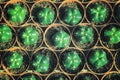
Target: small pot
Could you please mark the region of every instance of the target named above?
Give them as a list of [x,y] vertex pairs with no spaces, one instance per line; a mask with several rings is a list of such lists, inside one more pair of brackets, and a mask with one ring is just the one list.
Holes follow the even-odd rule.
[[23,50],[18,47],[13,47],[15,48],[12,48],[8,51],[5,52],[2,58],[2,66],[5,71],[11,75],[18,75],[25,72],[28,68],[29,64],[29,61],[30,59],[27,53]]
[[24,24],[28,21],[30,13],[29,6],[25,3],[21,1],[15,1],[13,0],[12,2],[12,0],[8,2],[4,7],[3,14],[3,18],[7,24],[11,25],[15,27],[19,27],[19,26]]
[[111,50],[118,50],[120,45],[120,41],[119,43],[120,37],[119,38],[120,34],[119,32],[120,30],[120,25],[115,23],[110,23],[112,24],[107,24],[106,26],[102,28],[100,33],[100,37],[101,41],[100,39],[101,44],[107,48],[109,48]]
[[98,42],[98,32],[96,28],[91,25],[86,24],[84,25],[79,25],[74,28],[72,32],[72,41],[75,47],[77,47],[81,49],[89,49],[95,46]]
[[65,26],[61,24],[56,24],[49,26],[46,30],[44,36],[44,40],[46,44],[50,49],[57,50],[62,50],[66,48],[70,45],[71,40],[70,33],[69,29]]
[[109,23],[112,17],[112,8],[110,4],[108,4],[110,3],[105,0],[93,0],[90,2],[89,3],[86,7],[86,15],[87,21],[96,25],[100,25],[104,24]]
[[105,48],[99,47],[97,49],[97,47],[89,51],[88,55],[87,56],[87,66],[89,70],[95,74],[100,74],[101,75],[106,73],[112,69],[113,65],[113,56],[110,51]]
[[42,75],[44,76],[49,74],[55,70],[58,65],[58,58],[55,52],[54,52],[49,49],[45,48],[41,48],[41,49],[35,51],[33,55],[32,54],[31,65],[31,69],[36,72],[37,72]]
[[84,9],[84,8],[82,4],[80,4],[82,3],[76,0],[73,0],[69,1],[71,0],[67,0],[63,2],[62,2],[59,7],[58,9],[59,13],[59,18],[60,22],[61,22],[66,25],[73,26],[77,25],[81,22],[82,22],[84,18],[84,12],[85,14]]
[[45,26],[47,26],[54,23],[56,21],[57,17],[57,9],[55,5],[52,1],[48,0],[44,0],[46,1],[43,0],[41,1],[37,1],[39,2],[34,3],[31,9],[31,17],[33,22],[39,25],[47,27]]
[[84,67],[85,63],[85,57],[82,51],[79,50],[74,48],[69,48],[65,50],[60,54],[59,59],[60,69],[64,72],[68,74],[72,74],[72,75],[76,74],[81,71]]
[[42,29],[38,26],[33,24],[28,24],[18,30],[18,38],[17,36],[18,41],[17,39],[19,46],[20,46],[27,50],[31,50],[29,51],[36,49],[42,45],[43,41],[43,33]]

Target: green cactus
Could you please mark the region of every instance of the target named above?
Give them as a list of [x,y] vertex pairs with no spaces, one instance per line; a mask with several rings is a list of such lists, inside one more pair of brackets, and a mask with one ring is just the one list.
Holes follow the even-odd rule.
[[109,37],[109,39],[108,43],[111,44],[116,44],[120,42],[120,29],[118,29],[114,26],[112,26],[112,28],[108,30],[107,29],[104,33],[105,36]]
[[96,24],[104,23],[108,17],[109,11],[108,13],[109,7],[107,6],[108,5],[102,2],[98,3],[100,2],[96,2],[91,4],[88,6],[89,11],[88,9],[88,13],[90,13],[86,15],[91,15],[89,17],[91,22],[94,22]]
[[50,60],[49,56],[46,56],[42,54],[37,54],[39,55],[36,55],[34,60],[32,61],[32,65],[35,69],[36,71],[42,73],[43,71],[43,73],[48,71],[50,66]]
[[64,57],[65,61],[63,61],[63,63],[65,67],[66,68],[70,70],[76,70],[79,66],[81,63],[81,59],[79,55],[76,51],[72,51],[64,54],[66,55],[64,56],[65,58]]
[[93,28],[91,27],[82,26],[78,28],[77,31],[74,32],[75,37],[77,38],[80,44],[88,44],[92,42],[93,42],[94,38],[94,35]]
[[92,56],[90,56],[90,60],[89,58],[91,64],[93,65],[98,69],[104,66],[108,63],[108,59],[106,54],[107,54],[105,50],[101,49],[95,49],[93,52]]
[[68,46],[70,42],[70,38],[69,34],[64,31],[65,30],[61,30],[57,32],[52,36],[52,39],[54,43],[54,45],[58,48],[64,48]]
[[47,8],[42,8],[39,12],[38,16],[39,22],[40,24],[45,25],[51,24],[53,22],[55,18],[55,11],[51,8],[45,7]]
[[5,61],[6,61],[8,67],[12,69],[20,68],[22,66],[23,62],[23,57],[21,53],[17,52],[10,52],[10,55],[5,57]]
[[40,35],[38,31],[36,31],[38,30],[33,27],[29,26],[27,27],[26,27],[22,33],[22,34],[21,38],[24,44],[27,45],[32,45],[37,43],[39,39],[39,35]]
[[10,21],[16,23],[20,24],[24,23],[27,13],[27,8],[23,7],[22,7],[20,3],[13,4],[13,6],[15,7],[11,8],[12,7],[8,8],[7,12],[10,16]]
[[[65,8],[60,10],[61,12],[60,11],[61,15],[60,17],[61,19],[61,20],[67,24],[72,25],[77,25],[81,20],[83,15],[82,14],[78,7],[77,6],[75,7],[71,8],[73,7],[63,7]],[[63,13],[65,14],[62,14]]]
[[0,24],[0,42],[3,43],[9,42],[12,38],[12,31],[9,26],[8,26],[4,24]]

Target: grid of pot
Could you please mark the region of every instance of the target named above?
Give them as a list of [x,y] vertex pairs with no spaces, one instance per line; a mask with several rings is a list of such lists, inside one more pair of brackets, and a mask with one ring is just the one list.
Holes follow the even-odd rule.
[[0,66],[0,79],[11,80],[30,80],[28,79],[37,80],[94,80],[120,80],[120,74],[119,72],[120,68],[120,61],[119,57],[120,57],[119,51],[120,39],[120,1],[112,0],[71,0],[64,0],[66,1],[58,0],[40,0],[36,1],[32,0],[22,1],[12,0],[10,1],[6,0],[2,0],[0,3],[0,58],[1,63]]

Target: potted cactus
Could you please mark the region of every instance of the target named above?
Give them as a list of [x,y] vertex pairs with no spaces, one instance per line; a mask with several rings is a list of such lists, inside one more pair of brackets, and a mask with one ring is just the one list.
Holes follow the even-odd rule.
[[23,72],[28,68],[29,64],[29,59],[28,54],[24,51],[20,49],[16,49],[12,48],[14,49],[10,51],[6,51],[4,57],[3,55],[2,62],[3,66],[2,66],[5,71],[6,69],[7,73],[8,71],[12,74],[17,75]]
[[43,26],[49,25],[53,23],[55,20],[57,16],[56,7],[51,1],[38,1],[40,2],[36,2],[32,7],[31,11],[31,15],[33,22],[34,22]]
[[52,79],[57,80],[71,80],[69,76],[68,75],[61,72],[55,72],[53,73],[48,75],[46,79],[44,80],[54,80]]
[[23,2],[14,2],[13,0],[13,3],[9,3],[5,5],[5,7],[3,11],[4,13],[3,12],[4,18],[4,19],[6,22],[7,23],[14,26],[14,27],[25,24],[25,21],[26,23],[29,18],[29,9],[27,5]]
[[38,26],[31,24],[29,24],[27,25],[22,28],[20,28],[20,30],[18,32],[18,42],[20,45],[22,47],[27,50],[33,50],[37,48],[42,44],[43,38],[43,33],[41,28],[37,27]]
[[8,49],[12,46],[13,46],[16,38],[14,37],[16,37],[14,33],[14,29],[8,26],[7,24],[1,23],[0,26],[0,50],[3,50]]
[[32,57],[31,64],[32,71],[33,70],[41,74],[46,75],[52,72],[56,67],[58,62],[57,63],[58,59],[55,53],[48,49],[47,49],[44,48],[39,50],[35,52],[34,53]]
[[113,65],[113,57],[111,53],[109,53],[111,52],[106,49],[102,48],[96,48],[94,49],[93,49],[88,53],[87,58],[87,63],[88,67],[92,72],[96,73],[100,73],[100,74],[108,72],[112,67]]
[[48,47],[55,50],[61,50],[68,47],[70,43],[71,39],[70,41],[70,34],[68,29],[61,24],[54,24],[56,25],[52,25],[46,29],[45,34],[45,42]]
[[87,73],[81,73],[75,76],[73,80],[99,80],[97,76],[89,72],[85,72]]
[[59,17],[61,21],[65,24],[70,25],[75,25],[79,24],[82,20],[83,17],[84,19],[84,10],[82,4],[77,1],[66,1],[64,2],[60,5],[58,11],[59,9]]
[[105,1],[101,0],[102,1],[97,0],[95,1],[91,1],[87,6],[86,12],[86,16],[88,21],[93,23],[97,25],[105,24],[105,23],[109,22],[109,21],[111,18],[112,11],[111,10],[111,6],[107,3],[109,2]]
[[120,34],[120,26],[117,24],[110,24],[106,26],[101,30],[101,43],[106,47],[110,49],[119,49],[120,43],[120,36],[119,38]]
[[97,42],[98,38],[98,34],[96,29],[91,26],[87,25],[88,26],[79,26],[75,27],[72,33],[72,40],[75,46],[79,47],[77,48],[85,49],[92,48]]
[[61,53],[60,56],[59,62],[61,69],[67,73],[71,74],[75,74],[79,72],[83,69],[85,63],[85,59],[84,56],[81,51],[78,50],[73,48],[70,48],[66,50]]

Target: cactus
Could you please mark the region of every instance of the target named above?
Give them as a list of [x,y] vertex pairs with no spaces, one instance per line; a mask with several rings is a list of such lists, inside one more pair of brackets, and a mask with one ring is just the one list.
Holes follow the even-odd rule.
[[35,44],[37,43],[39,39],[39,35],[40,35],[37,30],[38,29],[33,28],[35,27],[27,26],[29,27],[26,27],[22,33],[21,40],[22,38],[22,42],[26,45],[30,45]]
[[38,16],[39,20],[39,23],[43,25],[47,25],[52,23],[54,21],[55,17],[55,11],[53,9],[49,8],[42,8],[39,12]]
[[0,42],[3,43],[9,42],[12,38],[12,30],[9,28],[10,27],[4,24],[0,24]]
[[80,10],[77,5],[78,4],[74,4],[72,5],[76,7],[71,7],[66,5],[65,7],[61,7],[59,13],[61,20],[65,23],[69,25],[77,25],[81,20],[83,15],[82,14],[82,9]]
[[57,32],[52,36],[52,37],[55,47],[60,48],[64,48],[68,46],[70,42],[70,38],[69,34],[64,31],[65,30],[61,30]]
[[104,66],[108,63],[108,59],[106,53],[106,51],[101,49],[96,49],[95,51],[94,49],[92,56],[90,56],[90,63],[96,67],[98,69]]
[[79,55],[76,51],[72,51],[64,54],[66,55],[64,56],[65,58],[64,57],[65,61],[63,61],[63,63],[65,67],[66,68],[70,70],[76,70],[79,66],[81,63],[81,59]]
[[89,14],[88,19],[90,18],[90,21],[96,24],[100,24],[105,22],[108,18],[108,16],[110,13],[109,14],[109,9],[110,9],[108,5],[102,2],[98,3],[100,2],[95,2],[91,4],[88,6],[88,9],[87,14],[88,16]]
[[36,55],[34,60],[32,61],[32,65],[35,69],[36,71],[42,73],[43,71],[43,73],[48,71],[48,70],[50,66],[50,60],[49,56],[46,56],[42,54],[37,54],[39,55]]
[[93,42],[94,38],[93,28],[91,27],[90,27],[83,26],[79,27],[79,29],[76,29],[78,30],[74,32],[74,36],[77,38],[79,43],[82,44],[88,44],[92,42]]
[[104,34],[106,37],[109,37],[109,39],[108,43],[111,44],[116,44],[120,42],[120,29],[118,29],[114,26],[112,26],[111,29],[105,31]]
[[5,60],[6,62],[8,67],[12,69],[20,68],[22,66],[23,62],[23,57],[21,53],[17,52],[10,52],[10,55],[6,57],[5,56]]
[[22,7],[20,3],[13,4],[14,7],[13,8],[11,7],[8,8],[7,12],[10,16],[10,21],[16,23],[20,24],[24,23],[24,22],[26,18],[27,12],[27,8],[23,7]]

